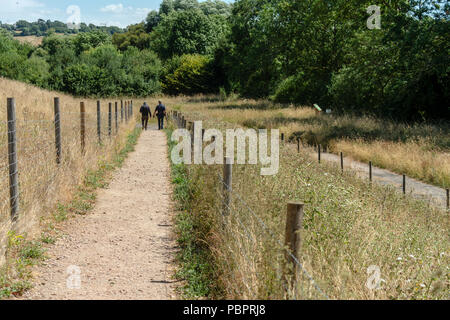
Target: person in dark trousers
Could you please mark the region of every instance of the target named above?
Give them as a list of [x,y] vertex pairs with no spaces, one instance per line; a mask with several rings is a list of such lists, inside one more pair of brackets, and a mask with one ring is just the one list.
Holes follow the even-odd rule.
[[151,117],[151,110],[149,106],[145,101],[144,103],[140,108],[140,112],[142,115],[142,126],[143,130],[147,130],[148,120],[149,122],[149,117]]
[[161,101],[158,101],[158,105],[157,105],[155,110],[154,117],[157,116],[158,120],[158,130],[160,130],[164,129],[164,118],[166,115],[166,109],[164,105],[163,105]]

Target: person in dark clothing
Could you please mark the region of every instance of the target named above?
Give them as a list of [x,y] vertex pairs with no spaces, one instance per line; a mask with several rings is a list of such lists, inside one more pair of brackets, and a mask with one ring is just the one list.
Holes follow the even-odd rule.
[[141,108],[140,107],[140,112],[142,115],[142,126],[143,130],[147,130],[147,128],[149,117],[151,117],[151,110],[149,106],[145,101]]
[[158,130],[160,130],[164,129],[164,118],[166,115],[166,109],[164,105],[163,105],[161,101],[158,101],[158,105],[157,105],[155,110],[154,117],[157,116],[158,120]]

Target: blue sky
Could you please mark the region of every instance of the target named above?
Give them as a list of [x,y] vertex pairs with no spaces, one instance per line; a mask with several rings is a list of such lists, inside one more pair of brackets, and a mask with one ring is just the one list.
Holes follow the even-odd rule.
[[[78,6],[80,10],[80,17],[82,22],[89,23],[93,23],[97,25],[114,25],[122,27],[142,21],[146,16],[149,11],[158,9],[162,0],[129,0],[125,1],[117,0],[0,0],[0,20],[4,23],[13,23],[19,20],[35,21],[40,18],[44,19],[57,20],[67,23],[76,11],[68,12],[69,6]],[[232,0],[224,0],[228,2],[232,2]]]

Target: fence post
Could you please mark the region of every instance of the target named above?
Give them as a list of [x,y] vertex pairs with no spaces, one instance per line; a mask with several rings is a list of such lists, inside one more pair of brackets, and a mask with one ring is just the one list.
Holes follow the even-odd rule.
[[124,117],[123,101],[124,100],[121,100],[121,123],[123,123]]
[[403,174],[403,180],[402,189],[404,196],[406,193],[406,176],[407,175]]
[[85,151],[85,106],[84,102],[80,102],[80,126],[81,144],[81,152],[84,153]]
[[112,131],[112,104],[110,101],[108,109],[108,135],[110,138]]
[[344,163],[343,152],[340,152],[340,156],[341,168],[342,173],[344,170]]
[[193,152],[194,149],[194,123],[190,121],[189,120],[187,128],[190,132],[191,138],[191,148]]
[[318,148],[318,162],[321,163],[321,146],[319,143]]
[[99,99],[97,102],[97,128],[98,142],[100,145],[101,141],[101,107]]
[[58,97],[54,97],[54,116],[55,134],[55,138],[56,158],[56,163],[59,165],[61,161],[61,136],[60,115],[60,101]]
[[115,129],[117,135],[118,132],[118,102],[115,102]]
[[281,141],[284,142],[284,137],[285,137],[283,132],[282,134],[281,132]]
[[298,153],[300,153],[300,138],[297,138],[297,145]]
[[288,266],[292,264],[292,268],[285,268],[285,272],[286,280],[290,272],[292,284],[295,283],[296,277],[297,264],[293,257],[295,257],[298,261],[301,249],[301,238],[300,231],[302,227],[303,218],[304,212],[304,203],[298,202],[289,202],[287,205],[287,215],[286,219],[285,240],[285,245],[289,251],[285,253],[286,261],[288,262]]
[[133,100],[130,101],[131,109],[131,116],[133,116]]
[[125,121],[127,124],[128,120],[128,113],[127,108],[128,110],[127,103],[125,100],[124,112],[125,114]]
[[369,180],[371,184],[372,181],[372,161],[369,161]]
[[450,207],[450,191],[447,187],[446,191],[446,195],[447,201],[446,203],[447,211]]
[[223,210],[223,216],[228,216],[230,212],[231,201],[232,183],[232,162],[230,157],[224,157],[223,178],[224,183],[223,188],[223,195],[224,199]]
[[10,194],[10,213],[12,221],[14,222],[18,219],[19,205],[18,167],[17,164],[18,161],[17,156],[16,125],[15,104],[15,98],[7,98],[7,102],[8,140],[8,152],[9,172]]

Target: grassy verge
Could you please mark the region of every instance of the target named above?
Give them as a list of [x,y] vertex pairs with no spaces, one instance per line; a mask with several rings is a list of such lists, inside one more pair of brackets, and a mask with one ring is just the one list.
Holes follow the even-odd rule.
[[[196,207],[201,201],[199,194],[200,188],[191,178],[188,167],[183,164],[175,164],[171,162],[172,180],[174,187],[174,196],[177,206],[177,213],[175,219],[177,241],[180,248],[177,258],[179,264],[179,268],[176,274],[177,279],[185,281],[185,285],[181,288],[181,295],[186,299],[209,298],[217,297],[220,291],[216,281],[214,260],[208,245],[208,241],[211,219],[207,215],[203,215]],[[170,140],[172,129],[166,129],[169,143],[169,156],[175,143]]]
[[[197,165],[176,167],[174,171],[175,185],[181,189],[176,192],[181,200],[183,223],[177,222],[183,251],[181,257],[183,274],[193,274],[192,279],[188,277],[188,290],[194,291],[197,279],[206,279],[212,297],[230,299],[317,299],[323,297],[308,278],[299,273],[297,289],[285,290],[282,272],[285,263],[283,247],[278,244],[284,242],[284,228],[286,216],[286,206],[289,201],[301,201],[305,203],[300,261],[307,272],[311,275],[318,287],[332,299],[447,299],[450,284],[447,270],[449,261],[448,218],[445,211],[430,206],[426,203],[401,194],[390,187],[371,185],[351,172],[342,173],[332,164],[312,162],[308,154],[298,154],[295,145],[286,145],[280,149],[280,170],[277,175],[264,177],[260,175],[260,165],[233,165],[233,194],[228,223],[223,227],[220,211],[221,205],[221,188],[217,176],[222,174],[222,166]],[[189,255],[199,247],[207,250],[211,267],[209,273],[202,269],[189,267],[203,262],[200,257]],[[372,265],[381,269],[379,287],[373,290],[367,286],[370,277],[369,270]],[[224,129],[228,124],[214,122],[214,127]],[[209,127],[206,120],[203,127]]]
[[97,168],[86,173],[83,183],[78,188],[71,201],[67,203],[58,203],[50,219],[43,221],[43,230],[40,239],[27,239],[27,235],[19,235],[12,231],[8,235],[8,244],[6,262],[0,269],[0,299],[8,298],[12,296],[19,296],[32,287],[32,278],[31,267],[39,263],[45,259],[45,245],[49,245],[54,244],[58,236],[56,225],[66,220],[70,217],[87,214],[93,207],[95,203],[97,189],[107,187],[112,171],[121,167],[129,152],[133,151],[141,132],[141,128],[136,128],[127,136],[124,147],[120,151],[116,152],[110,161],[99,161]]

